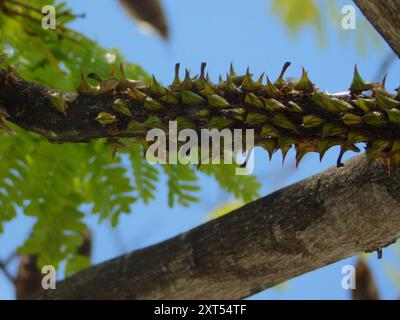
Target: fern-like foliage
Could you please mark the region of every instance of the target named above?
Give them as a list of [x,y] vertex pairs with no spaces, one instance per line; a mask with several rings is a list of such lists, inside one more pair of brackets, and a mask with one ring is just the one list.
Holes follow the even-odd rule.
[[16,209],[23,204],[22,188],[26,179],[28,167],[27,160],[34,147],[34,143],[30,144],[30,140],[24,135],[18,135],[13,139],[7,138],[1,140],[0,147],[0,178],[0,231],[3,232],[3,222],[12,220],[16,215]]
[[143,156],[143,150],[141,146],[137,144],[135,144],[128,150],[134,178],[135,188],[138,194],[138,198],[143,200],[144,203],[148,204],[150,201],[155,199],[154,193],[156,190],[156,184],[158,180],[159,173],[157,169],[146,161]]
[[259,196],[258,191],[260,190],[261,186],[256,177],[251,175],[241,176],[235,174],[236,166],[235,164],[224,164],[220,165],[204,165],[200,167],[201,172],[209,176],[214,177],[219,184],[221,188],[234,195],[236,199],[242,200],[246,203],[251,201],[255,199]]
[[93,150],[88,150],[88,168],[86,169],[87,175],[84,179],[84,189],[87,203],[93,203],[92,212],[99,215],[99,220],[110,219],[113,226],[117,226],[119,216],[123,213],[129,213],[131,204],[135,203],[137,199],[133,194],[134,189],[127,175],[127,170],[118,156],[113,163],[111,160],[111,152],[102,141],[97,141],[91,145]]
[[177,164],[174,165],[167,165],[163,167],[166,174],[168,178],[168,186],[169,190],[168,197],[168,203],[170,207],[174,206],[176,202],[183,206],[188,207],[192,203],[200,200],[193,194],[201,189],[197,184],[197,178],[192,168],[189,165]]
[[[16,135],[10,136],[0,132],[0,234],[4,231],[5,223],[15,218],[18,211],[36,220],[30,236],[19,250],[19,252],[38,256],[39,267],[45,264],[57,265],[66,260],[68,275],[89,265],[88,259],[78,255],[77,250],[82,242],[82,234],[88,228],[83,221],[85,216],[94,214],[102,221],[108,221],[116,227],[120,215],[132,212],[134,204],[141,200],[147,204],[155,200],[160,172],[163,171],[168,182],[168,202],[170,206],[178,204],[185,206],[199,200],[196,195],[199,190],[195,168],[181,165],[160,167],[151,165],[144,160],[141,146],[133,145],[119,151],[113,160],[113,151],[104,140],[83,144],[52,144],[35,134],[28,133],[15,127]],[[56,32],[46,32],[37,21],[43,16],[9,1],[3,1],[0,10],[0,51],[8,56],[4,63],[16,66],[16,71],[25,79],[58,89],[72,91],[78,88],[81,71],[94,71],[102,77],[109,75],[113,67],[124,60],[117,50],[104,49],[95,42],[68,28],[68,22],[75,18],[63,3],[57,6],[59,26]],[[250,199],[257,195],[258,185],[250,182],[250,177],[230,177],[232,168],[223,166],[211,166],[201,170],[217,179],[222,187],[240,198]],[[148,79],[148,75],[137,65],[125,64],[126,77],[142,80]],[[56,2],[51,0],[26,0],[24,4],[38,8]],[[18,14],[32,15],[32,19],[27,19]],[[19,13],[13,15],[4,8]]]

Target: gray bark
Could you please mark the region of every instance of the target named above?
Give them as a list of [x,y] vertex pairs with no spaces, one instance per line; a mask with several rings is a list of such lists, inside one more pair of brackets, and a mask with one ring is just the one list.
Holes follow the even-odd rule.
[[362,252],[375,250],[393,243],[400,235],[400,176],[388,176],[384,168],[376,162],[368,171],[363,156],[347,162],[344,168],[330,170],[283,189],[247,205],[225,216],[171,239],[148,248],[136,251],[90,268],[58,284],[57,290],[39,292],[35,297],[41,299],[239,299],[244,298],[299,275]]
[[391,47],[396,54],[400,57],[400,18],[400,1],[396,0],[354,0],[366,17]]

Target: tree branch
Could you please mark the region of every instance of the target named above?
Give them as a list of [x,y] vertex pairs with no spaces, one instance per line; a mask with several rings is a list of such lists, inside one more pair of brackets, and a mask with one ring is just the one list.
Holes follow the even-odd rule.
[[[72,93],[65,93],[34,84],[17,77],[12,69],[0,70],[0,112],[10,121],[29,131],[37,132],[53,142],[85,142],[99,138],[111,138],[134,137],[136,141],[147,146],[146,136],[149,129],[160,128],[168,135],[170,120],[176,120],[178,129],[191,128],[199,133],[203,129],[254,129],[254,144],[262,147],[271,155],[279,149],[285,154],[294,144],[297,164],[308,152],[318,152],[322,158],[328,149],[334,146],[341,146],[341,151],[338,160],[339,165],[345,151],[360,151],[356,144],[366,142],[366,153],[370,160],[381,159],[385,161],[389,171],[398,163],[400,150],[395,142],[400,139],[400,93],[396,96],[386,91],[381,84],[363,82],[356,68],[354,79],[350,88],[350,94],[330,95],[318,91],[304,70],[299,83],[287,83],[281,77],[290,63],[286,63],[275,86],[268,80],[266,85],[252,79],[248,71],[245,76],[233,76],[215,85],[204,77],[204,63],[200,78],[194,81],[187,72],[184,82],[176,79],[170,87],[162,87],[155,81],[140,88],[127,86],[123,81],[113,78],[102,80],[92,74],[100,83],[98,88]],[[373,97],[362,93],[373,90]]]
[[[344,168],[332,169],[274,193],[222,217],[160,244],[125,255],[90,268],[59,283],[56,290],[37,292],[35,299],[100,299],[181,298],[236,299],[243,298],[304,273],[365,251],[372,251],[391,244],[400,236],[400,180],[397,175],[388,177],[384,169],[376,163],[367,171],[365,157],[359,157],[348,162]],[[70,97],[75,103],[74,114],[63,118],[53,110],[51,117],[42,117],[44,113],[49,112],[49,100],[45,96],[44,88],[32,86],[33,92],[39,94],[38,101],[29,96],[29,91],[20,101],[22,106],[33,105],[33,108],[14,109],[10,119],[24,128],[41,133],[50,139],[75,142],[111,135],[104,127],[91,122],[101,110],[110,110],[114,97],[101,97],[95,104],[92,97]],[[387,41],[396,53],[400,54],[399,29],[399,6],[395,0],[375,1],[355,0],[366,16]],[[0,87],[0,100],[8,109],[12,104],[5,100],[7,90]],[[22,115],[23,120],[17,118],[18,113],[28,110],[32,117]],[[0,73],[3,82],[5,73]]]
[[35,298],[42,299],[239,299],[244,298],[297,276],[364,251],[372,251],[390,244],[400,237],[400,179],[398,175],[388,177],[383,167],[376,163],[367,171],[364,156],[347,161],[345,168],[330,170],[283,189],[247,205],[219,219],[210,222],[162,243],[131,253],[89,268],[59,283],[56,290],[38,292]]
[[400,12],[400,2],[397,0],[353,0],[358,6],[370,22],[386,41],[396,54],[400,57],[400,18],[399,20]]

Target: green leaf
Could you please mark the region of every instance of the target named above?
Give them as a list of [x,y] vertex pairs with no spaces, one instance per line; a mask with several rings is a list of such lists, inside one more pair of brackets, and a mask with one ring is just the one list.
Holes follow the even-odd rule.
[[177,164],[175,165],[167,165],[163,166],[164,171],[167,176],[168,180],[167,184],[168,186],[168,206],[173,207],[176,202],[185,207],[188,207],[192,203],[200,201],[194,194],[201,189],[200,188],[197,183],[197,178],[193,169],[188,165]]
[[251,175],[236,175],[235,172],[237,165],[233,164],[224,164],[216,165],[208,164],[200,166],[200,171],[208,176],[212,176],[216,179],[219,184],[221,188],[234,195],[236,199],[240,199],[247,203],[258,198],[261,186],[256,177]]
[[131,165],[133,170],[134,187],[138,195],[138,199],[141,199],[144,203],[148,204],[151,200],[155,199],[156,185],[158,178],[159,172],[156,167],[148,163],[143,157],[143,148],[139,145],[134,145],[129,149],[129,153]]

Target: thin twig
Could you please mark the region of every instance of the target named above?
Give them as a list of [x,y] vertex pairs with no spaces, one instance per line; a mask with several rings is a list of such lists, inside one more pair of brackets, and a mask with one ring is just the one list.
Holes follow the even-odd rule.
[[3,261],[5,265],[7,265],[18,256],[17,252],[12,252],[14,253],[10,254],[10,256]]
[[[41,20],[32,16],[19,12],[13,10],[4,6],[3,5],[3,10],[6,15],[13,16],[20,16],[20,17],[28,19],[36,23],[41,23]],[[64,32],[64,33],[59,33],[59,35],[72,42],[79,45],[79,42],[75,39],[66,35],[65,32],[75,33],[74,32],[74,31],[63,25],[58,25],[56,31],[60,30]]]
[[7,268],[7,263],[6,263],[2,261],[0,261],[0,269],[6,277],[10,282],[15,283],[15,279],[14,278],[9,272]]
[[16,0],[5,0],[6,2],[11,3],[18,6],[22,7],[26,9],[40,13],[41,13],[41,10],[38,8],[25,3],[22,3]]
[[[28,4],[26,4],[16,0],[4,0],[6,1],[13,4],[38,13],[41,14],[41,9]],[[83,18],[87,15],[83,14],[72,14],[72,13],[68,11],[64,11],[57,15],[60,16],[68,16],[78,18]]]

